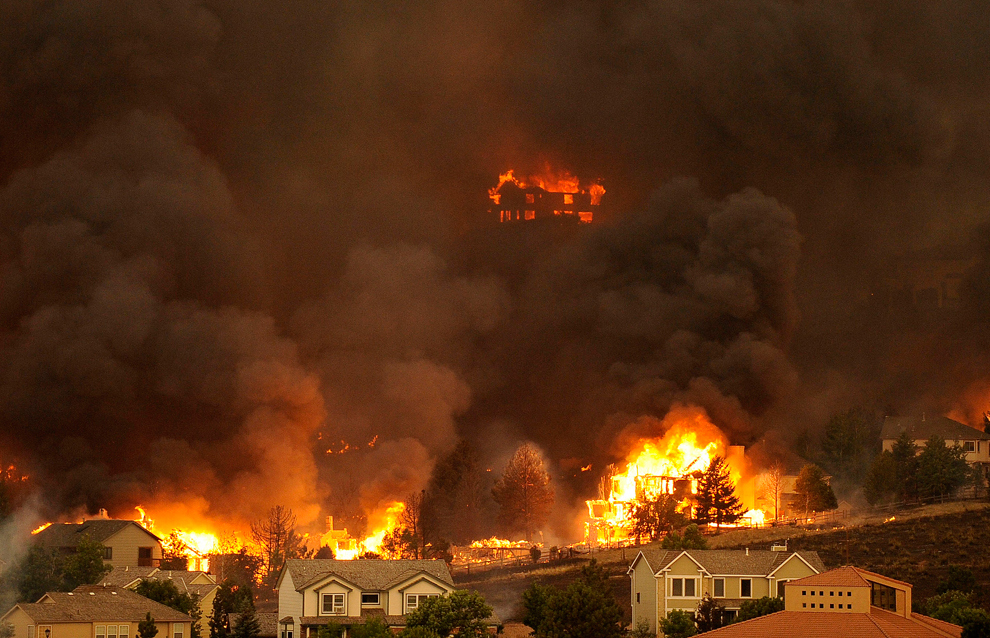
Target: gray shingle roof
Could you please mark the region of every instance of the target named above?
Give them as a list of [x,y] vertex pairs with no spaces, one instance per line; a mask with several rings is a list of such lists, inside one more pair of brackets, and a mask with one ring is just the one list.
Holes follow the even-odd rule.
[[171,622],[191,622],[191,617],[121,587],[97,585],[79,586],[72,592],[49,592],[43,599],[47,602],[23,603],[17,605],[36,623],[75,622],[96,622],[101,621],[124,622],[136,622],[144,619],[149,612],[156,621]]
[[[750,550],[748,556],[744,550],[686,550],[687,554],[701,565],[711,575],[768,575],[794,555],[796,553],[819,572],[825,571],[825,567],[817,553],[813,551],[793,552],[784,552],[760,550]],[[681,554],[680,550],[654,550],[641,551],[655,574],[665,568]]]
[[115,566],[113,570],[107,574],[99,584],[111,585],[125,587],[136,581],[150,577],[158,568],[151,566],[144,567],[124,566]]
[[76,547],[83,536],[88,536],[91,540],[102,543],[129,525],[134,525],[160,542],[159,538],[134,521],[113,519],[95,519],[77,523],[55,523],[49,526],[34,536],[35,542],[43,547]]
[[294,586],[298,592],[310,585],[331,575],[337,576],[360,587],[362,590],[381,591],[418,573],[424,572],[453,587],[453,581],[446,563],[442,560],[371,560],[294,559],[286,561],[285,569],[291,577]]
[[196,594],[201,598],[217,587],[217,584],[194,584],[190,582],[206,572],[197,571],[161,570],[154,567],[139,567],[117,566],[99,583],[103,584],[127,587],[143,579],[168,580],[174,583],[180,592]]
[[886,417],[881,432],[881,437],[886,440],[897,439],[905,430],[913,440],[925,440],[936,434],[947,441],[972,440],[990,440],[990,434],[986,433],[944,416],[913,416],[909,417]]

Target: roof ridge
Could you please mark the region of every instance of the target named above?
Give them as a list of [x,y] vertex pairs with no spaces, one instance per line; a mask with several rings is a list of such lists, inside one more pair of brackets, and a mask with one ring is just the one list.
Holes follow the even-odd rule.
[[[872,611],[868,613],[866,615],[871,623],[873,623],[876,628],[885,636],[888,638],[892,638],[888,632],[882,627],[880,625],[874,617]],[[872,610],[872,604],[870,609]]]

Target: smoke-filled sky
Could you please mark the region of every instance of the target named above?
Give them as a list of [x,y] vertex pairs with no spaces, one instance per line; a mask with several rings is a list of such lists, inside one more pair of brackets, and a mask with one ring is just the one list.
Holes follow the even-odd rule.
[[[50,515],[102,507],[121,512],[140,502],[184,502],[200,517],[244,523],[276,504],[290,505],[303,525],[344,510],[366,509],[424,486],[433,462],[465,437],[495,466],[523,439],[539,444],[552,462],[608,463],[648,415],[662,419],[672,404],[700,405],[739,445],[822,424],[831,412],[869,403],[894,410],[969,408],[986,387],[988,243],[979,239],[990,201],[989,4],[973,1],[624,0],[450,1],[0,0],[0,441],[7,456],[30,472]],[[506,168],[526,175],[547,163],[605,183],[607,210],[595,224],[569,233],[511,232],[482,223],[487,191]],[[872,288],[899,256],[947,251],[972,263],[959,312],[934,326],[901,325],[866,310]]]

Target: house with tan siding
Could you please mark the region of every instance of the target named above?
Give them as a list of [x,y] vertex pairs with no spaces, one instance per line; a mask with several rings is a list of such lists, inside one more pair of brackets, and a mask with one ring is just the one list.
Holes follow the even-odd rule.
[[18,603],[0,618],[0,623],[9,623],[13,628],[13,638],[137,638],[138,624],[150,613],[158,629],[157,638],[189,638],[191,629],[191,617],[121,587],[97,585],[84,585],[70,592],[50,592],[34,603]]
[[735,616],[743,602],[768,596],[785,597],[784,585],[789,581],[820,573],[826,569],[816,552],[802,552],[739,550],[641,550],[632,562],[627,572],[631,579],[632,617],[634,626],[645,620],[653,632],[657,632],[658,620],[674,610],[695,611],[705,593],[710,593],[726,610],[730,618]]
[[114,567],[99,584],[116,586],[134,590],[142,580],[148,579],[169,581],[175,584],[180,593],[185,593],[195,597],[200,611],[200,618],[197,624],[201,636],[209,636],[208,621],[213,611],[213,604],[219,586],[213,576],[203,571],[163,570],[156,567],[133,567],[125,565]]
[[[286,561],[277,581],[279,628],[279,638],[314,638],[320,627],[333,623],[343,626],[346,632],[350,626],[366,623],[371,618],[377,618],[392,628],[405,627],[405,617],[427,599],[447,595],[456,590],[447,565],[443,560],[350,560],[294,559]],[[499,623],[498,618],[490,618],[489,625],[494,629]]]
[[122,566],[137,567],[158,567],[162,557],[162,542],[157,536],[133,520],[105,519],[92,519],[77,523],[53,523],[32,537],[35,544],[44,547],[56,549],[64,553],[74,553],[82,539],[87,537],[91,540],[101,543],[105,548],[104,561],[114,567]]

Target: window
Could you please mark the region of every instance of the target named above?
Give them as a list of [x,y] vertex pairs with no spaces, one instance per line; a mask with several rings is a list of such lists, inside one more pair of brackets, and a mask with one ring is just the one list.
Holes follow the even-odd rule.
[[573,204],[574,202],[574,198],[573,194],[567,193],[566,192],[563,196],[563,200],[564,204]]
[[777,581],[777,597],[783,599],[785,598],[785,593],[786,589],[785,586],[788,581],[786,580]]
[[752,579],[740,579],[740,597],[744,598],[748,598],[752,597]]
[[713,583],[714,597],[725,597],[725,578],[715,578]]
[[33,625],[28,625],[27,628],[27,638],[35,638],[35,626]]
[[806,590],[802,590],[802,596],[806,596],[807,595],[807,591]]
[[173,623],[173,638],[183,638],[183,623]]
[[104,560],[112,560],[113,556],[113,548],[111,547],[104,547],[103,552],[103,556]]
[[673,578],[672,581],[672,588],[671,595],[678,597],[683,596],[683,579],[679,578]]
[[843,604],[841,603],[839,603],[838,606],[839,609],[842,609],[843,608]]
[[839,597],[842,597],[843,596],[843,592],[839,591],[838,594]]
[[834,609],[835,608],[835,604],[833,602],[831,605],[830,603],[830,608]]
[[638,591],[636,594],[636,601],[638,605],[641,601],[640,600],[640,594]]
[[531,220],[535,219],[535,210],[525,210],[524,212],[524,216],[526,220]]
[[[97,625],[95,628],[95,632],[96,638],[105,638],[106,634],[106,625]],[[29,638],[33,638],[29,627]]]
[[851,596],[852,594],[851,590],[850,592],[847,592],[847,596]]
[[374,606],[378,606],[380,603],[380,594],[376,592],[377,593],[362,593],[361,597],[361,601],[362,605]]
[[963,448],[965,452],[971,452],[975,451],[975,442],[971,441],[965,441],[963,444]]
[[728,624],[735,620],[737,614],[737,610],[725,610],[723,613],[723,618]]
[[107,638],[117,638],[117,625],[107,625]]
[[406,597],[406,603],[407,613],[415,609],[428,598],[434,598],[439,597],[439,594],[408,594]]
[[816,596],[815,591],[811,591],[811,596],[815,596],[815,594]]
[[138,547],[138,562],[139,566],[148,567],[154,566],[153,564],[152,551],[152,547]]
[[696,594],[696,579],[685,579],[685,596],[690,597],[694,597]]
[[802,603],[802,607],[805,608],[807,608],[807,603]]
[[345,614],[345,594],[341,593],[334,593],[330,594],[322,594],[322,614],[341,615]]
[[129,625],[120,625],[118,629],[119,629],[118,634],[119,638],[128,638],[129,632]]
[[536,202],[535,201],[535,195],[532,193],[527,193],[526,196],[526,202],[531,204]]
[[834,597],[834,591],[830,591],[830,597]]

